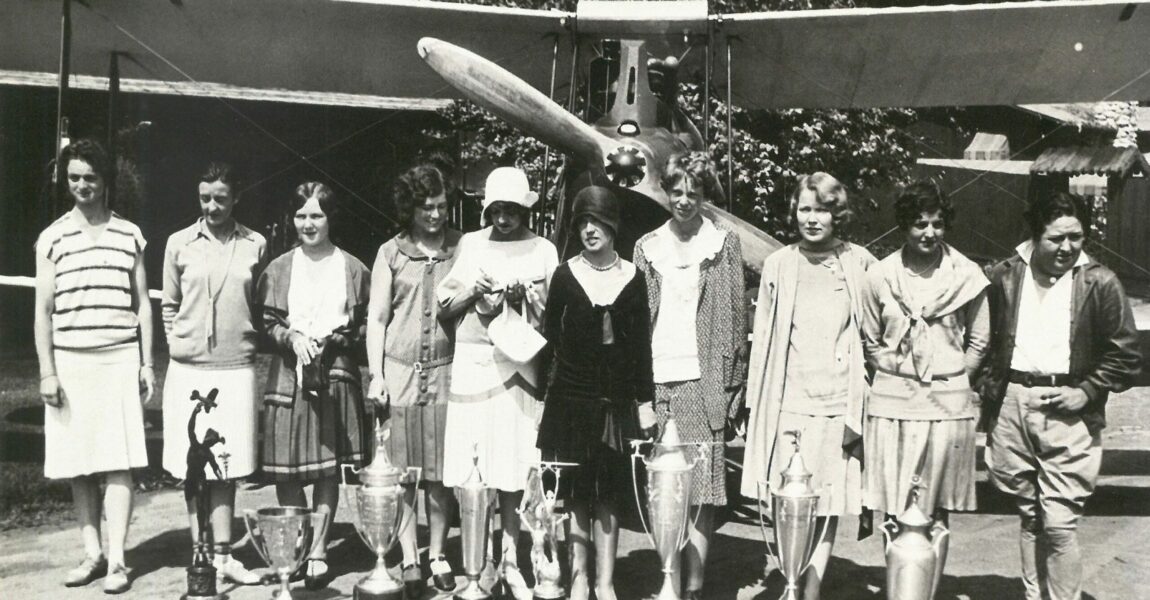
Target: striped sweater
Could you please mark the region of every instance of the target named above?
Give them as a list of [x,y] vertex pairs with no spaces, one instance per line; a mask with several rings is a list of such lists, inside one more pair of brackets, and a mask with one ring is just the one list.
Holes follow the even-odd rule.
[[36,243],[38,249],[43,248],[48,259],[55,265],[54,308],[52,315],[53,345],[58,349],[78,351],[97,350],[135,343],[138,338],[138,319],[132,289],[133,268],[144,249],[146,242],[137,226],[113,213],[104,231],[94,240],[83,232],[69,212],[58,219],[42,232]]

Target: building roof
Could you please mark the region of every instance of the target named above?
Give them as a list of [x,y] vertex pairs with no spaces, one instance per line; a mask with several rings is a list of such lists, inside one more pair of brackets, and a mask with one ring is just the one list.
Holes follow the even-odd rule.
[[1008,160],[1010,156],[1010,148],[1007,136],[1002,134],[995,134],[983,132],[977,132],[971,142],[964,151],[963,158],[974,160]]
[[[1096,103],[1062,103],[1060,104],[1031,104],[1017,106],[1021,110],[1063,123],[1081,128],[1113,130],[1113,127],[1100,123],[1094,116]],[[1150,107],[1138,106],[1136,110],[1137,127],[1140,132],[1150,131]]]
[[1150,173],[1150,164],[1142,154],[1135,148],[1093,147],[1056,147],[1045,150],[1030,166],[1030,173],[1070,175],[1091,174],[1114,176],[1127,176],[1136,171],[1145,174]]
[[1024,160],[986,160],[935,158],[918,158],[916,164],[943,168],[962,169],[983,172],[1017,175],[1029,175],[1032,161]]

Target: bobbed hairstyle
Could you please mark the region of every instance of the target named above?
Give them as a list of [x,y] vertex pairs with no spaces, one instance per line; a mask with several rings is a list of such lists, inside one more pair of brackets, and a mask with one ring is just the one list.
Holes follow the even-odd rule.
[[1074,196],[1066,192],[1057,192],[1050,194],[1045,194],[1034,197],[1024,214],[1033,241],[1039,239],[1045,231],[1047,225],[1061,217],[1067,216],[1077,218],[1083,226],[1083,231],[1088,233],[1090,218],[1090,209],[1086,203]]
[[939,212],[945,227],[951,227],[954,220],[954,209],[949,199],[933,181],[925,180],[919,180],[911,183],[900,190],[895,202],[895,214],[897,226],[903,231],[908,231],[923,213]]
[[429,162],[414,166],[401,175],[394,185],[392,198],[398,222],[404,226],[409,226],[414,215],[415,208],[420,205],[429,198],[444,194],[447,198],[450,205],[452,195],[450,185],[443,173],[438,167]]
[[68,165],[72,160],[79,160],[88,164],[103,180],[109,205],[115,177],[115,165],[110,155],[100,143],[90,138],[83,138],[71,143],[60,151],[57,164],[59,171],[58,183],[62,197],[67,197],[68,191],[66,174]]
[[522,227],[528,227],[531,209],[515,202],[505,201],[494,201],[483,210],[482,219],[484,223],[489,224],[493,222],[491,212],[497,206],[509,211],[517,213],[522,221]]
[[335,217],[338,211],[334,191],[327,185],[320,182],[310,181],[299,185],[291,199],[291,207],[292,213],[298,212],[313,196],[317,199],[321,209],[330,221]]
[[796,186],[790,197],[789,206],[789,214],[793,224],[797,225],[797,208],[799,200],[806,191],[815,192],[817,204],[830,210],[833,219],[832,223],[836,233],[842,227],[848,225],[853,216],[853,212],[850,208],[846,190],[842,183],[830,174],[823,172],[816,172],[812,174],[800,176]]
[[203,183],[210,183],[219,182],[227,185],[233,197],[239,197],[241,190],[241,180],[236,169],[229,163],[216,161],[212,161],[205,168],[198,180]]
[[660,185],[664,191],[669,193],[677,184],[685,178],[689,178],[694,186],[701,186],[705,199],[715,203],[721,202],[724,198],[723,191],[716,171],[713,162],[707,153],[702,151],[692,151],[673,155],[669,158],[660,181]]

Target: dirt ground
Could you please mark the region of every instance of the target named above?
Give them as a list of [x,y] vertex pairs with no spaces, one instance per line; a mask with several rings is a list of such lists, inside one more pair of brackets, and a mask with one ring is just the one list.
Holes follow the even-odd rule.
[[[1111,399],[1102,479],[1080,528],[1085,558],[1086,597],[1098,600],[1150,598],[1150,441],[1150,388],[1138,388]],[[989,488],[980,462],[979,511],[952,516],[953,540],[939,600],[1021,598],[1022,590],[1018,577],[1017,524],[1008,499]],[[127,558],[134,584],[127,598],[177,598],[185,591],[184,572],[191,551],[181,494],[173,489],[140,495],[134,516]],[[104,598],[99,581],[80,589],[65,589],[60,583],[66,571],[82,559],[78,534],[72,526],[64,524],[0,532],[0,599]],[[713,542],[704,596],[710,600],[773,600],[781,595],[782,579],[776,571],[764,579],[764,546],[752,504],[740,503],[726,510]],[[822,597],[839,600],[884,598],[884,562],[878,537],[855,541],[856,521],[848,518],[842,525]],[[347,507],[340,506],[328,556],[337,577],[327,589],[314,592],[292,589],[299,600],[350,597],[355,582],[372,567],[373,560],[351,525]],[[615,580],[619,598],[629,600],[653,597],[660,582],[658,560],[644,534],[626,530],[622,534]],[[237,502],[242,510],[276,504],[272,488],[244,488]],[[267,586],[231,587],[222,588],[233,600],[266,599],[273,591]],[[459,530],[452,530],[448,558],[459,568]],[[246,545],[236,553],[249,566],[263,565],[252,548]],[[741,460],[741,449],[733,446],[729,457]]]

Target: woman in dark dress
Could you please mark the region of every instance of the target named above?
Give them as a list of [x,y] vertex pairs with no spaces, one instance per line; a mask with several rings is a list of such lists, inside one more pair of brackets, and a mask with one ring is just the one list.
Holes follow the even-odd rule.
[[601,600],[614,600],[613,572],[618,540],[618,513],[622,503],[630,500],[629,460],[626,440],[641,437],[641,429],[655,426],[654,393],[651,372],[650,322],[646,281],[633,264],[620,258],[613,248],[619,228],[619,202],[608,189],[594,186],[584,189],[575,197],[573,219],[584,250],[556,268],[545,312],[544,333],[551,347],[549,382],[538,440],[543,459],[579,463],[562,477],[557,495],[567,501],[571,518],[572,600],[585,600],[589,595],[587,561],[593,538],[596,558],[595,597]]

